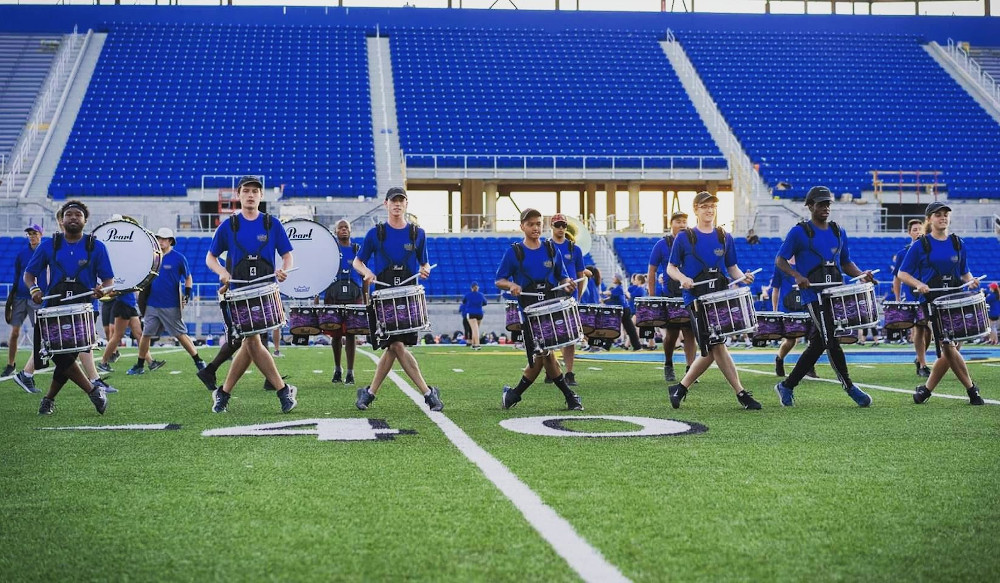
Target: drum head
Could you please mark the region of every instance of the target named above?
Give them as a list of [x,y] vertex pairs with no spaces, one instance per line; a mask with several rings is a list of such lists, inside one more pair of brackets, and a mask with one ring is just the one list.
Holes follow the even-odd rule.
[[[285,281],[279,283],[281,293],[289,297],[301,299],[309,298],[322,294],[334,280],[340,268],[340,250],[335,236],[324,226],[314,221],[306,219],[293,219],[283,223],[284,228],[293,247],[294,265],[299,268],[289,273]],[[281,266],[281,259],[276,253],[275,266]]]
[[158,271],[161,257],[161,251],[153,235],[138,224],[123,220],[114,220],[101,224],[93,230],[94,236],[106,246],[114,274],[113,281],[116,290],[130,290],[147,284]]

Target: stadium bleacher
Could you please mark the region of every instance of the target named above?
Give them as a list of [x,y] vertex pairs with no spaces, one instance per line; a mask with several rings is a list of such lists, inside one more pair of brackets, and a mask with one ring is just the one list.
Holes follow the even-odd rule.
[[9,157],[27,123],[38,94],[50,70],[60,38],[56,35],[10,34],[0,34],[0,102],[3,106],[0,110],[0,158]]

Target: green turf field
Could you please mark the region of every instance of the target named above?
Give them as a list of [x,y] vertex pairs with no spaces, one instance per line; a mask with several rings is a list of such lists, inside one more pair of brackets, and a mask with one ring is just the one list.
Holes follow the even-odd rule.
[[[578,359],[576,368],[586,412],[567,413],[558,390],[539,381],[510,412],[499,408],[500,386],[518,381],[524,355],[510,348],[417,348],[416,355],[430,384],[440,387],[446,410],[433,415],[390,381],[367,412],[354,409],[355,387],[332,385],[329,347],[289,348],[277,363],[299,389],[299,406],[286,416],[256,371],[243,378],[225,414],[210,413],[211,396],[195,378],[193,364],[183,352],[156,353],[168,366],[142,376],[125,376],[135,350],[125,352],[109,382],[120,389],[101,418],[81,391],[70,385],[60,394],[53,417],[37,416],[39,396],[26,394],[11,381],[0,382],[0,577],[6,581],[163,580],[522,581],[610,580],[609,572],[591,570],[599,563],[633,581],[1000,581],[1000,406],[970,407],[954,376],[949,376],[928,403],[916,407],[908,394],[871,388],[874,407],[860,410],[834,383],[807,381],[796,390],[797,407],[780,408],[768,365],[741,365],[743,382],[765,406],[761,412],[743,411],[716,369],[709,370],[678,411],[670,408],[659,365]],[[705,432],[657,437],[548,437],[518,434],[499,425],[505,419],[542,416],[583,417],[597,415],[670,419],[705,426]],[[379,419],[395,430],[414,430],[378,440],[320,441],[315,426],[296,427],[312,434],[281,436],[211,437],[202,431],[306,419]],[[910,391],[919,383],[910,364],[852,366],[855,382]],[[465,456],[477,447],[511,471],[503,491],[533,492],[544,505],[513,501],[486,476],[497,469]],[[1000,400],[1000,366],[977,361],[969,365],[987,400]],[[639,428],[620,421],[583,419],[562,424],[574,432],[622,432]],[[44,427],[170,423],[176,430],[48,431]],[[371,377],[375,363],[359,354],[356,375],[363,386]],[[549,524],[549,508],[566,523],[542,536],[535,524]],[[451,439],[467,435],[461,450]],[[39,374],[40,388],[52,377]],[[834,378],[825,364],[820,376]]]

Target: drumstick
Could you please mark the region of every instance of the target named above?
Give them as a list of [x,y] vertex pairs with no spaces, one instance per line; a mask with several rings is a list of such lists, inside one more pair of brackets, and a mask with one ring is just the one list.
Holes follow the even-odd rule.
[[[855,277],[850,280],[852,283],[857,281],[864,277],[865,277],[865,273]],[[873,276],[874,274],[879,272],[880,270],[881,269],[876,269],[870,272]]]
[[[398,284],[401,286],[406,284],[409,282],[414,280],[419,277],[420,273],[418,273],[403,281]],[[437,264],[433,264],[428,267],[428,270],[430,270],[437,267]]]
[[984,274],[980,276],[975,278],[974,278],[968,282],[965,282],[963,285],[956,288],[945,287],[937,288],[932,288],[927,291],[929,292],[940,292],[945,291],[962,289],[969,285],[973,281],[978,281],[984,279],[988,275]]
[[[83,292],[65,297],[62,299],[66,300],[77,299],[88,295],[92,295],[95,293],[92,289],[91,291]],[[55,295],[43,296],[42,301],[63,297],[59,294],[53,294]],[[114,289],[114,286],[110,286],[102,289],[103,292],[109,291]]]
[[[569,284],[570,283],[565,283],[560,285],[553,288],[553,291],[558,290],[560,290],[566,288]],[[574,283],[580,283],[586,280],[588,278],[580,278],[574,280],[573,279]]]
[[761,267],[755,270],[744,274],[744,276],[728,284],[728,287],[731,287],[744,280],[745,280],[748,275],[755,275],[763,270]]
[[[254,279],[248,280],[230,279],[230,283],[235,283],[244,284],[255,283],[269,278],[276,277],[276,274],[268,274]],[[286,271],[287,274],[300,268],[294,267]]]
[[541,293],[527,292],[522,292],[518,295],[537,297],[535,298],[544,298],[545,294]]

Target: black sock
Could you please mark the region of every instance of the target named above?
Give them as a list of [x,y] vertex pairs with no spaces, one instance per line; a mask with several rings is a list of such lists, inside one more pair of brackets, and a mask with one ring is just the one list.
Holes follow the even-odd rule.
[[197,353],[196,352],[193,356],[192,354],[192,358],[195,364],[202,362],[202,359],[201,359],[199,354]]
[[518,396],[522,395],[530,387],[533,382],[522,376],[522,377],[517,385],[513,390]]
[[561,375],[554,379],[553,378],[553,382],[557,388],[561,391],[565,398],[569,398],[575,395],[575,394],[566,383],[565,375]]
[[144,367],[145,361],[143,358],[139,358],[137,361],[136,368],[138,368],[140,369]]

